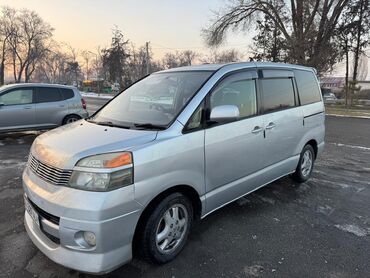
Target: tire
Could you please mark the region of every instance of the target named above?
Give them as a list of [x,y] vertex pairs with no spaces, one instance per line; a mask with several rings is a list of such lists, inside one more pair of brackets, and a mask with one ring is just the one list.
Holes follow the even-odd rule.
[[63,119],[62,125],[66,125],[67,124],[72,123],[81,119],[82,118],[77,115],[69,115],[67,116]]
[[[193,209],[191,201],[187,197],[180,193],[173,193],[165,198],[156,205],[149,214],[141,229],[140,242],[141,252],[144,258],[149,261],[158,264],[164,264],[174,259],[181,251],[185,245],[193,220]],[[177,221],[174,212],[176,209],[178,213]]]
[[314,165],[315,158],[315,154],[314,150],[312,146],[308,144],[303,149],[300,155],[300,157],[298,165],[294,174],[293,175],[293,179],[301,183],[305,182],[306,181],[310,178]]

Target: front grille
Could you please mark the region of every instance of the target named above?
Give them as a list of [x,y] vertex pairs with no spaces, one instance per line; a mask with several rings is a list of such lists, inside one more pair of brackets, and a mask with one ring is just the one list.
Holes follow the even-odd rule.
[[[26,197],[28,201],[32,206],[39,216],[59,226],[60,218],[49,213],[45,211],[39,207],[28,198]],[[60,244],[60,239],[50,234],[46,231],[45,231],[43,227],[43,224],[40,220],[40,228],[44,235],[50,239],[52,241],[57,244]]]
[[50,166],[42,162],[37,159],[31,154],[29,156],[28,165],[31,170],[38,176],[48,182],[55,185],[64,186],[68,185],[69,180],[72,173],[72,170],[64,170]]
[[54,243],[59,245],[60,243],[60,239],[50,234],[43,230],[42,231],[45,235],[47,237],[53,242],[54,242]]
[[45,211],[39,207],[29,199],[28,200],[32,206],[41,217],[57,225],[59,225],[60,219],[59,217],[51,214]]

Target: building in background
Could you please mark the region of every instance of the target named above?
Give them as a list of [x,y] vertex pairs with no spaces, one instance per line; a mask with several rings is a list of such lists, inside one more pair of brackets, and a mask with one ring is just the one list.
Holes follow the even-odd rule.
[[320,79],[320,84],[322,88],[329,89],[333,92],[340,92],[344,88],[345,82],[345,78],[343,77],[324,77]]

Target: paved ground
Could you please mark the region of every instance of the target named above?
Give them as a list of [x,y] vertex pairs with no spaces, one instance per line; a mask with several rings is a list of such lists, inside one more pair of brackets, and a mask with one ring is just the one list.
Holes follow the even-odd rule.
[[88,97],[84,97],[85,101],[86,99],[87,106],[87,110],[89,113],[90,116],[92,114],[97,110],[103,105],[107,102],[109,101],[109,99],[99,98]]
[[[370,277],[370,120],[360,119],[327,117],[327,143],[325,152],[317,161],[312,179],[304,184],[295,184],[290,178],[284,178],[217,211],[199,223],[194,229],[185,250],[172,262],[162,266],[154,266],[137,259],[109,275],[115,277],[286,277]],[[28,238],[23,225],[23,208],[20,176],[25,164],[29,148],[37,133],[20,133],[0,137],[0,277],[85,277],[89,276],[65,268],[52,262],[36,249]]]

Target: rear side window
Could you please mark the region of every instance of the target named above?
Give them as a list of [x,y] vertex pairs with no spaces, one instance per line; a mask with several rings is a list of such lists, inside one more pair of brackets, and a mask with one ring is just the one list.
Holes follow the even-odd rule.
[[313,72],[308,71],[296,70],[294,71],[295,75],[295,78],[297,83],[299,96],[301,104],[302,105],[313,103],[321,101],[321,98],[319,89],[318,84]]
[[61,88],[60,91],[62,95],[62,99],[65,100],[70,99],[74,97],[74,93],[72,89],[69,89]]
[[61,95],[58,88],[42,87],[40,87],[35,90],[36,96],[36,101],[37,103],[52,102],[60,101],[61,99]]
[[264,111],[266,113],[296,106],[295,105],[295,101],[293,85],[291,78],[275,78],[273,79],[261,79],[262,94],[262,98]]

